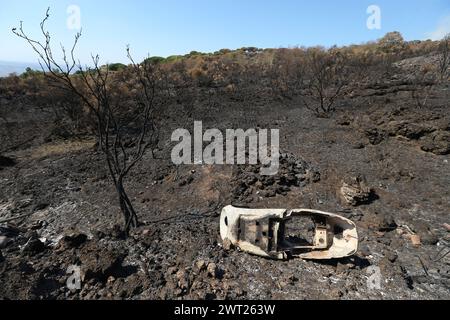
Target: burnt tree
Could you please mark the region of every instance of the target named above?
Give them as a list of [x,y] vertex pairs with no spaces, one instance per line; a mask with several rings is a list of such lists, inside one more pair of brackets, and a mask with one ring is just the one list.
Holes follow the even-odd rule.
[[[46,14],[40,25],[40,30],[44,40],[34,40],[25,33],[22,22],[19,27],[12,30],[15,35],[27,41],[39,58],[42,69],[46,77],[57,86],[72,93],[80,99],[94,123],[98,145],[104,155],[108,170],[116,191],[124,222],[123,231],[127,234],[131,228],[138,226],[138,217],[124,186],[125,180],[130,171],[142,158],[148,149],[152,150],[158,143],[158,131],[156,113],[163,99],[158,98],[161,93],[161,73],[157,66],[146,60],[141,64],[134,63],[128,47],[126,51],[132,65],[127,70],[127,81],[125,85],[120,77],[111,73],[109,67],[101,66],[99,62],[99,56],[92,56],[92,67],[83,67],[75,57],[75,51],[82,32],[77,33],[70,51],[61,46],[62,57],[61,62],[53,54],[50,34],[44,26],[49,18],[49,9]],[[126,87],[131,85],[134,90],[132,95]]]
[[349,59],[347,55],[336,50],[324,50],[320,48],[313,48],[306,51],[306,76],[304,84],[305,88],[305,92],[303,102],[306,107],[317,115],[325,115],[335,110],[335,104],[337,100],[349,93],[355,80],[351,76],[351,69],[349,63]]

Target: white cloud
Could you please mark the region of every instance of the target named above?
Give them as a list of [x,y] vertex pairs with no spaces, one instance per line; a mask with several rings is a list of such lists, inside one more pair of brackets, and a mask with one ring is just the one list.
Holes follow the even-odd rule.
[[426,35],[427,38],[433,40],[440,40],[444,38],[447,34],[450,34],[450,15],[448,15],[440,20],[435,30],[431,32],[428,32]]

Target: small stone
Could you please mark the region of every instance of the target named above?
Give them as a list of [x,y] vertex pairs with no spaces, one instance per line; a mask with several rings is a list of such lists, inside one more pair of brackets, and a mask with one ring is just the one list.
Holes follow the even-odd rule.
[[73,233],[63,237],[60,241],[60,245],[66,248],[75,248],[80,246],[86,242],[88,238],[87,235],[80,233]]
[[171,268],[170,266],[167,270],[167,273],[170,275],[175,274],[177,271],[177,267],[173,266]]
[[276,191],[272,189],[268,189],[270,190],[264,190],[260,192],[262,193],[260,193],[262,197],[271,198],[271,197],[275,197],[276,195]]
[[363,149],[365,148],[365,144],[361,142],[355,142],[352,146],[353,149]]
[[0,249],[6,248],[10,242],[10,239],[8,237],[4,236],[0,236]]
[[218,272],[218,269],[216,264],[214,263],[209,263],[207,267],[208,274],[212,277],[216,277]]
[[348,263],[344,263],[338,262],[337,266],[336,267],[336,273],[344,273],[349,270],[352,266],[352,265]]
[[373,190],[367,186],[364,176],[358,175],[353,177],[347,178],[346,181],[343,181],[340,190],[342,196],[345,202],[350,205],[355,206],[366,203],[370,202],[372,196]]
[[47,203],[38,203],[38,204],[34,206],[33,211],[41,211],[47,208],[50,205]]
[[177,274],[175,275],[177,279],[178,280],[183,279],[181,278],[185,277],[185,271],[183,270],[179,270],[175,273]]
[[226,238],[223,241],[223,247],[225,251],[228,251],[232,249],[233,247],[233,245],[230,239]]
[[197,261],[196,262],[196,266],[199,271],[201,271],[205,269],[206,269],[206,262],[203,260],[199,260]]
[[351,120],[346,116],[344,116],[336,120],[336,122],[338,125],[345,126],[349,126],[351,124]]
[[393,263],[397,260],[398,256],[395,252],[389,251],[391,252],[387,252],[386,255],[385,255],[388,260],[392,263]]
[[185,290],[189,288],[189,280],[186,272],[184,271],[186,270],[179,270],[176,274],[175,276],[177,280],[178,287],[183,290]]
[[421,239],[419,235],[417,235],[413,234],[415,235],[410,235],[410,239],[412,244],[415,246],[420,246],[421,244]]
[[255,187],[260,190],[264,189],[264,186],[262,182],[258,180],[255,184]]
[[106,282],[109,277],[116,274],[121,271],[122,266],[122,262],[126,255],[124,252],[103,248],[98,248],[93,245],[90,246],[84,246],[80,255],[81,271],[81,277],[83,281],[91,281],[95,282],[99,280]]
[[246,292],[238,286],[235,289],[235,293],[237,297],[238,297],[242,296],[246,294]]
[[427,232],[427,233],[420,235],[421,243],[425,245],[435,245],[439,242],[439,238],[435,234],[431,232]]
[[287,278],[291,284],[293,284],[298,281],[299,281],[298,276],[297,278],[294,274],[290,274]]
[[371,253],[370,248],[366,245],[360,245],[359,251],[364,257],[368,257]]
[[39,230],[46,226],[47,225],[46,221],[39,220],[35,222],[29,227],[32,230]]
[[441,130],[437,130],[428,136],[424,140],[421,147],[422,151],[431,152],[437,155],[446,155],[450,153],[450,133],[446,131]]
[[30,238],[27,243],[26,243],[22,249],[22,251],[33,255],[41,252],[45,250],[45,246],[43,242],[36,238]]
[[334,298],[334,299],[338,299],[343,297],[344,296],[344,292],[343,294],[342,290],[335,288],[330,291],[330,296]]

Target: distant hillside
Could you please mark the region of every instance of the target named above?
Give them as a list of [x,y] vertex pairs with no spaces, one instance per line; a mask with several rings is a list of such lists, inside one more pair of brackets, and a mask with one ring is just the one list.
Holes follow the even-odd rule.
[[37,63],[30,63],[14,62],[0,61],[0,77],[4,77],[10,75],[8,74],[15,73],[20,74],[24,72],[27,67],[31,67],[32,69],[36,69],[40,70],[41,68],[39,64]]

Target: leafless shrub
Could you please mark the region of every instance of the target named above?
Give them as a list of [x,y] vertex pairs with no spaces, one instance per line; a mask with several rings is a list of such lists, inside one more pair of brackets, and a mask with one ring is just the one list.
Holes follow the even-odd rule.
[[298,48],[294,48],[292,49],[279,49],[275,54],[271,65],[270,66],[267,74],[269,78],[270,87],[272,91],[273,95],[290,99],[299,94],[304,85],[306,66],[305,54],[303,50]]
[[306,71],[307,77],[305,81],[305,95],[303,102],[308,109],[313,111],[317,116],[324,116],[335,110],[335,102],[350,92],[355,79],[351,77],[351,73],[349,59],[347,55],[336,50],[326,50],[319,48],[311,48],[306,53]]
[[441,42],[440,41],[439,48],[438,68],[439,80],[442,81],[447,81],[449,80],[450,72],[450,34],[447,34]]
[[417,73],[412,77],[412,85],[413,87],[411,93],[413,99],[417,107],[422,108],[426,107],[428,101],[436,86],[440,84],[444,84],[448,83],[450,74],[450,35],[448,35],[442,40],[441,40],[438,47],[436,63],[430,63],[423,65]]
[[192,119],[195,113],[195,104],[198,98],[198,92],[194,84],[194,79],[188,71],[185,59],[174,63],[170,71],[172,77],[171,82],[173,91],[172,94],[175,98],[176,103],[182,106],[185,118]]
[[433,89],[436,84],[436,70],[433,65],[429,64],[425,64],[427,65],[422,66],[419,71],[415,74],[413,78],[412,83],[413,88],[411,92],[412,97],[417,107],[421,108],[425,107],[431,94]]
[[136,90],[137,95],[133,95],[134,100],[130,102],[130,97],[123,92],[122,82],[118,81],[110,74],[109,68],[100,66],[98,56],[92,56],[92,67],[85,68],[77,61],[74,54],[81,32],[76,35],[73,45],[68,53],[62,46],[63,62],[59,62],[53,55],[50,33],[46,30],[45,25],[49,17],[49,9],[40,25],[43,41],[35,40],[26,35],[21,22],[19,28],[14,28],[13,33],[28,42],[40,59],[41,67],[47,79],[63,90],[68,90],[80,99],[95,121],[97,139],[99,147],[103,151],[110,175],[115,187],[124,220],[124,231],[127,235],[130,228],[138,226],[138,219],[137,214],[125,190],[124,182],[129,172],[143,156],[146,151],[156,146],[158,140],[157,115],[162,99],[158,98],[162,91],[161,86],[161,77],[157,66],[148,61],[141,64],[135,63],[127,47],[127,53],[132,65],[130,70],[131,76],[128,84]]

